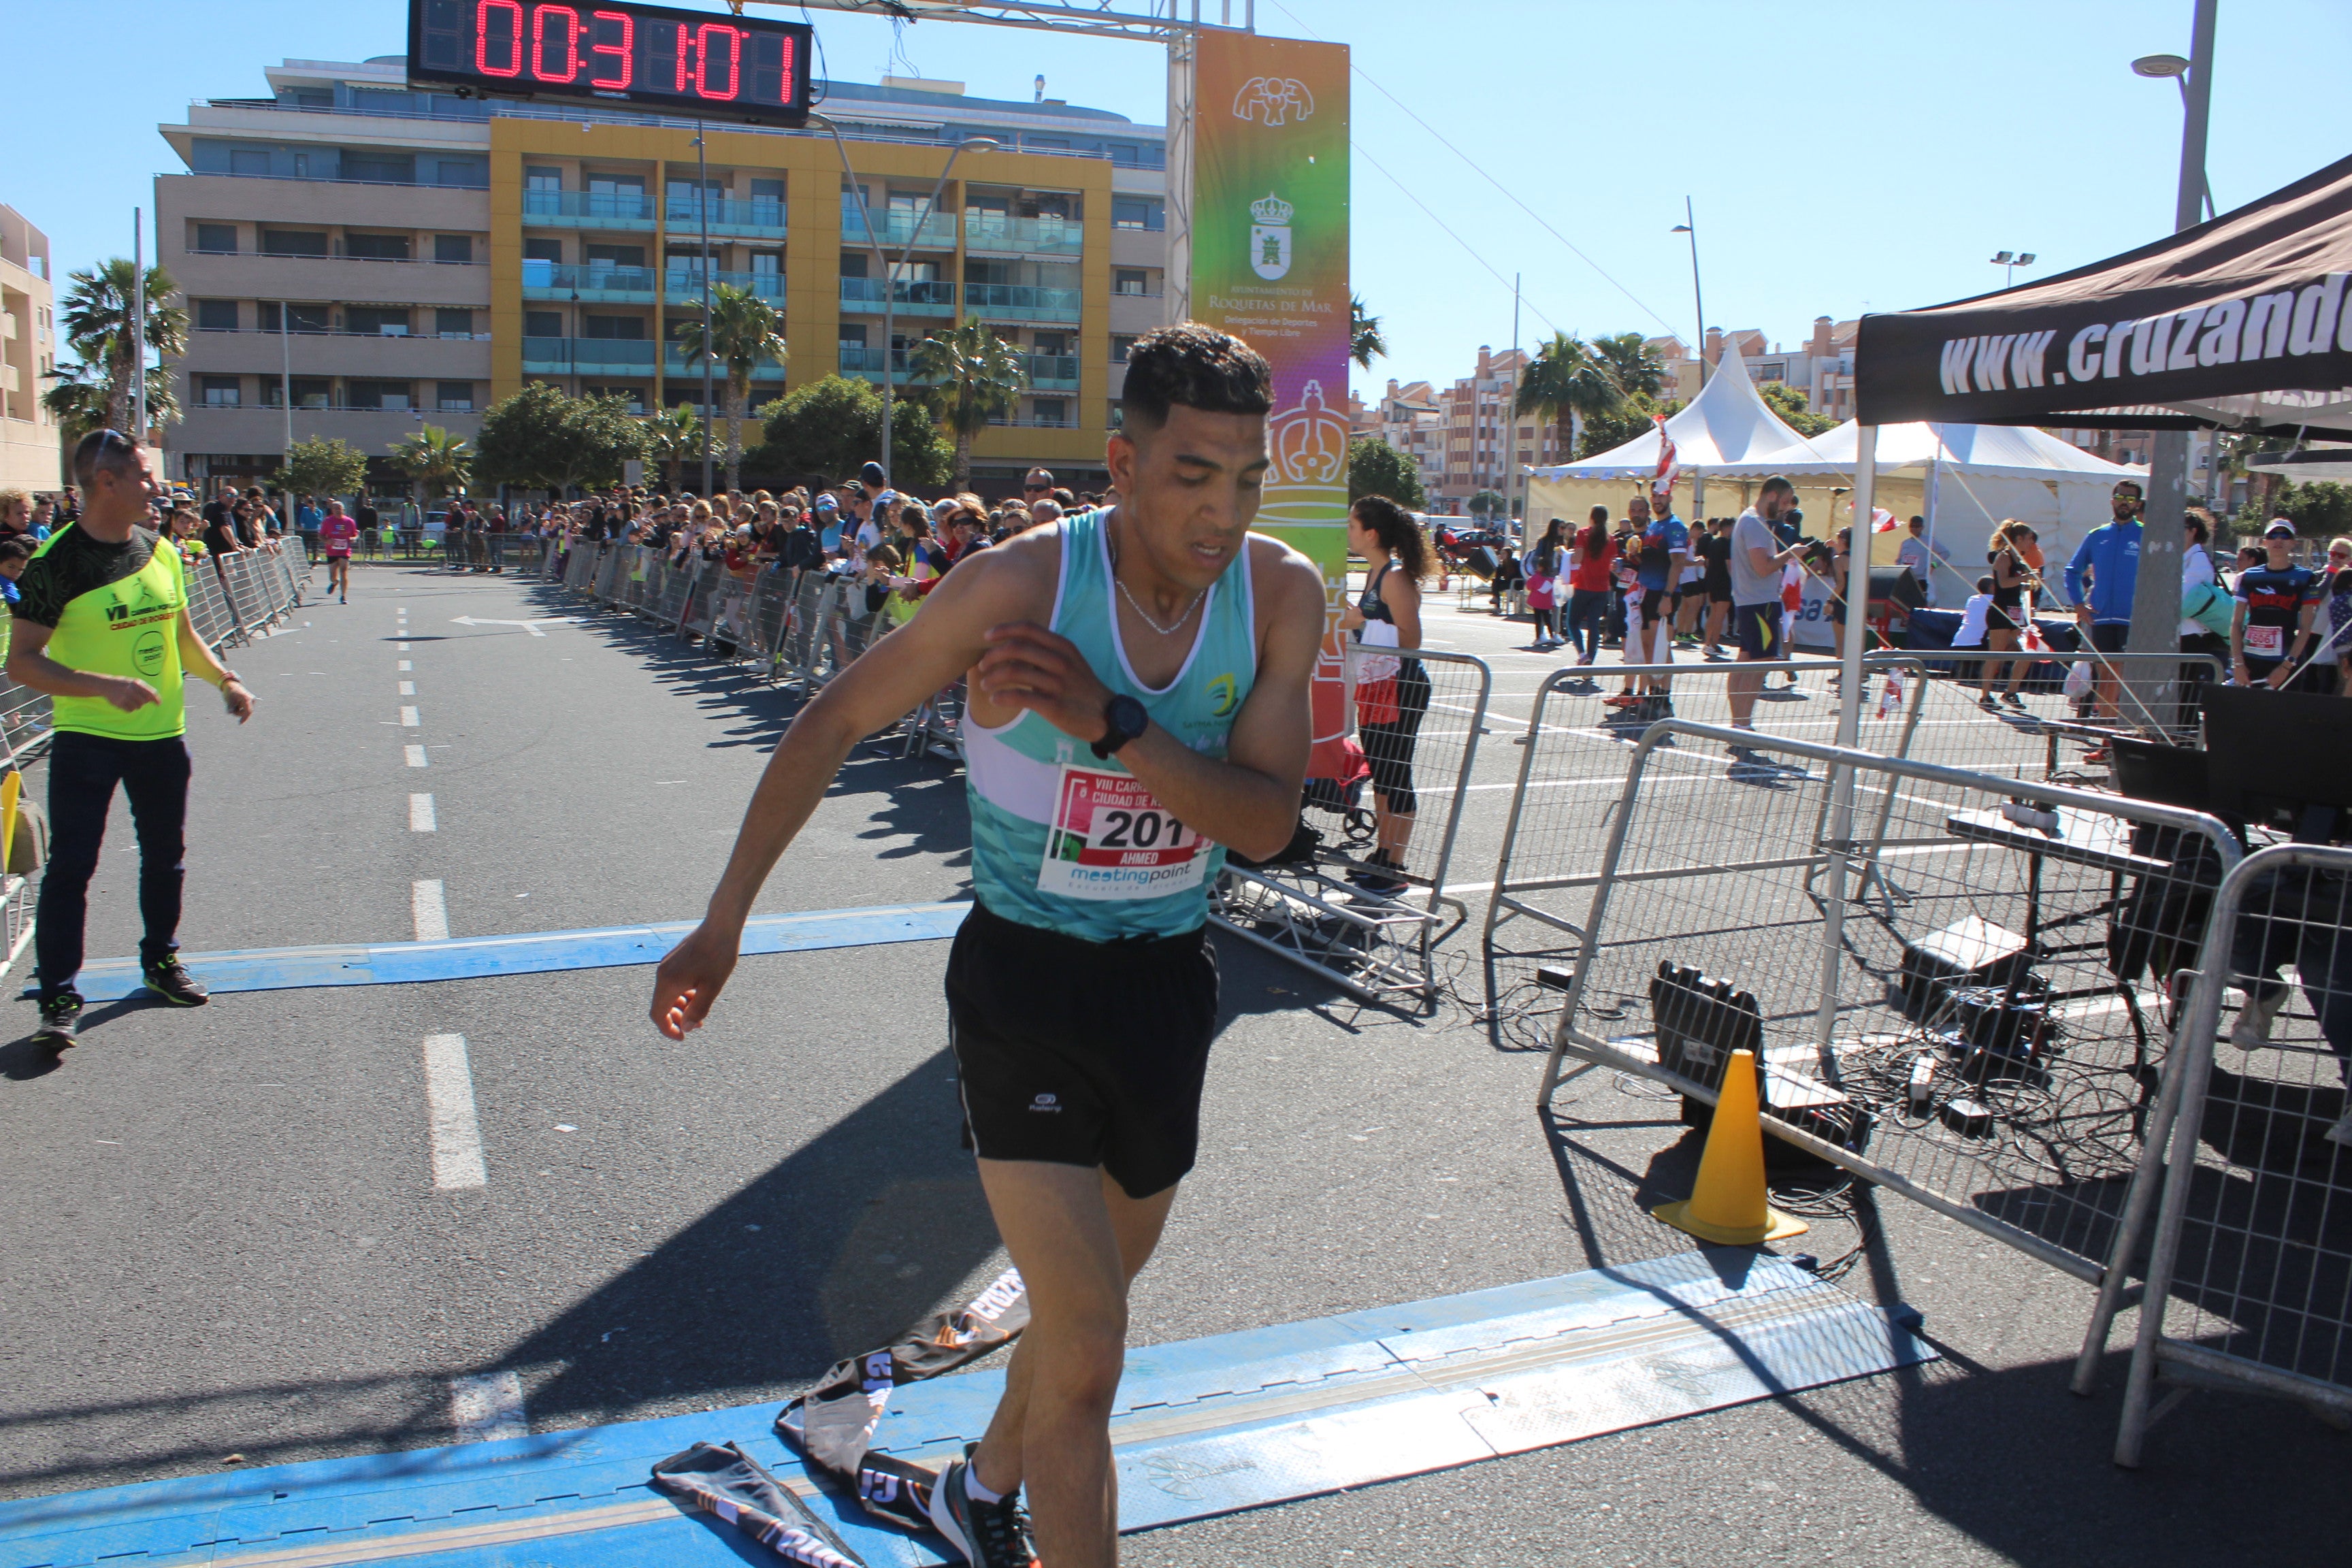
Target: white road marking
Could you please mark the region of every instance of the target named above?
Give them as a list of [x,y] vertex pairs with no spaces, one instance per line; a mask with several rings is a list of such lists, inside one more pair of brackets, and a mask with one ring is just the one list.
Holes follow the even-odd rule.
[[409,796],[409,828],[415,832],[436,832],[437,827],[434,796],[428,793],[412,793]]
[[403,696],[415,696],[415,687],[413,681],[404,680],[397,683],[398,687],[397,694]]
[[397,662],[397,670],[404,672],[412,669],[412,661],[404,659]]
[[509,1371],[455,1378],[451,1384],[451,1418],[462,1442],[492,1441],[530,1436],[519,1374]]
[[402,727],[417,727],[420,722],[418,710],[415,706],[404,705],[400,710],[400,723]]
[[415,880],[412,892],[412,909],[415,942],[437,942],[448,940],[449,933],[446,916],[443,883],[440,879]]
[[486,1185],[486,1173],[466,1040],[460,1034],[428,1036],[423,1043],[436,1188],[442,1190],[477,1189]]
[[488,618],[470,616],[455,616],[452,623],[469,626],[508,626],[523,627],[532,637],[543,637],[545,634],[538,628],[542,625],[567,625],[574,622],[575,617],[549,617],[539,620],[520,620]]
[[396,651],[405,652],[410,651],[410,644],[406,642],[401,642],[396,644]]
[[423,768],[427,766],[426,749],[422,745],[411,744],[404,747],[406,765],[413,768]]

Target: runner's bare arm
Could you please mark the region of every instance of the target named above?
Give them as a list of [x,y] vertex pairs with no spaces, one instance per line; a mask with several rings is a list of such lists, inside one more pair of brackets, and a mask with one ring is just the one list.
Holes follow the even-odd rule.
[[675,1040],[700,1024],[735,965],[743,925],[764,879],[816,807],[854,744],[952,683],[979,659],[988,626],[1024,616],[1045,613],[1053,599],[1055,556],[1049,537],[1024,547],[1017,540],[980,553],[949,574],[919,615],[854,662],[801,711],[772,755],[744,816],[729,861],[700,924],[658,966],[651,1016],[663,1034]]
[[[1179,821],[1202,836],[1257,859],[1270,857],[1288,844],[1297,826],[1300,791],[1313,740],[1308,689],[1323,631],[1323,578],[1311,562],[1276,541],[1252,537],[1254,584],[1265,633],[1252,692],[1236,713],[1223,762],[1202,755],[1155,725],[1118,752],[1118,759]],[[1066,640],[1032,623],[994,626],[974,677],[986,695],[1004,706],[1032,709],[1065,732],[1091,742],[1103,735],[1109,690]]]

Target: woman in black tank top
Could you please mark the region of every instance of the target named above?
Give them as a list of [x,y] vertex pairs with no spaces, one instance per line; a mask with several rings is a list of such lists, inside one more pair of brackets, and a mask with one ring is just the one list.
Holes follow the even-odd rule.
[[[2032,575],[2015,535],[2032,536],[2026,525],[2011,518],[1998,525],[1989,544],[1988,556],[1994,587],[1986,622],[1986,647],[1991,651],[2014,651],[2021,647],[2021,633],[2031,615],[2026,606],[2026,593]],[[1981,666],[1982,679],[1979,706],[1991,711],[2000,710],[1991,692],[1994,685],[2006,673],[2009,683],[2000,701],[2020,711],[2025,708],[2018,690],[2031,665],[2031,660],[1987,660]]]
[[[1404,858],[1418,813],[1412,770],[1418,727],[1429,706],[1431,687],[1421,659],[1397,659],[1395,672],[1357,686],[1358,736],[1370,771],[1375,800],[1376,847],[1349,881],[1368,891],[1390,896],[1408,888]],[[1349,548],[1370,564],[1366,586],[1357,603],[1343,612],[1340,626],[1366,644],[1361,629],[1372,622],[1396,626],[1395,647],[1420,647],[1420,584],[1430,567],[1430,549],[1417,520],[1396,502],[1381,497],[1365,497],[1353,504],[1348,521]]]

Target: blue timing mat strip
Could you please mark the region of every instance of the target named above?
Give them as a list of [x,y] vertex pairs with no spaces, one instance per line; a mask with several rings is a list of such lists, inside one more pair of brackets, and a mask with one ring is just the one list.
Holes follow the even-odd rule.
[[[186,966],[215,993],[416,983],[656,963],[696,924],[695,921],[446,941],[303,947],[183,954]],[[966,901],[940,903],[759,916],[747,922],[740,952],[752,955],[950,938],[971,907]],[[134,957],[88,963],[81,972],[78,990],[91,1004],[127,998],[142,989],[139,963]]]
[[[1440,1469],[1932,1360],[1935,1352],[1882,1313],[1772,1255],[1711,1247],[1654,1261],[1129,1352],[1111,1427],[1120,1478],[1121,1530],[1132,1531]],[[394,1561],[428,1568],[625,1568],[740,1564],[763,1554],[729,1526],[684,1511],[646,1485],[652,1464],[700,1440],[738,1442],[818,1509],[870,1568],[924,1568],[948,1561],[933,1542],[875,1523],[853,1500],[820,1489],[772,1433],[774,1403],[509,1440],[261,1468],[0,1504],[0,1568],[77,1568],[102,1563],[173,1568],[306,1568]],[[1003,1386],[1002,1370],[957,1374],[894,1391],[877,1445],[904,1457],[943,1461],[982,1431]]]

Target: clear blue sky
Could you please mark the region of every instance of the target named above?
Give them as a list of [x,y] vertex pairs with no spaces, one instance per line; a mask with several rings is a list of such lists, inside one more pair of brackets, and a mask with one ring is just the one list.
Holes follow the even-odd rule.
[[[1361,153],[1355,168],[1354,279],[1387,328],[1392,356],[1362,383],[1466,374],[1478,344],[1510,342],[1513,297],[1454,236],[1504,276],[1524,274],[1523,342],[1557,326],[1582,333],[1692,329],[1688,251],[1670,229],[1695,199],[1709,323],[1801,340],[1814,317],[1930,304],[2000,285],[1995,249],[2034,250],[2043,275],[2142,243],[2169,227],[2181,116],[2174,85],[2133,77],[2130,58],[2188,49],[2189,0],[1646,0],[1638,5],[1587,0],[1258,0],[1261,31],[1349,41],[1358,68],[1352,132]],[[282,57],[357,58],[403,48],[405,6],[398,0],[78,1],[15,10],[15,155],[0,195],[53,237],[59,272],[128,250],[131,209],[177,161],[153,130],[197,97],[263,93],[262,69]],[[2224,210],[2352,151],[2352,6],[2340,0],[2221,0],[2209,169]],[[964,79],[975,94],[1024,99],[1042,71],[1050,94],[1158,123],[1164,116],[1164,58],[1148,46],[933,21],[898,31],[882,19],[815,12],[831,75],[870,81],[885,71]],[[1368,83],[1388,89],[1468,158],[1458,157]],[[1503,193],[1532,206],[1608,275],[1585,263]],[[95,44],[105,51],[100,69],[79,67]]]

